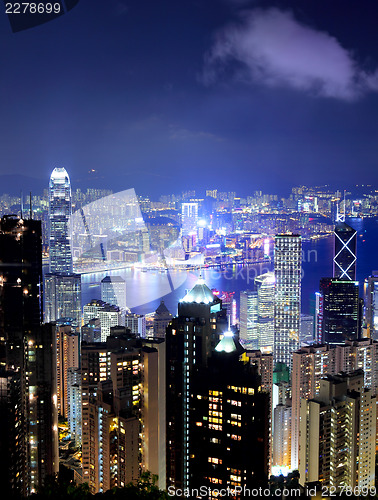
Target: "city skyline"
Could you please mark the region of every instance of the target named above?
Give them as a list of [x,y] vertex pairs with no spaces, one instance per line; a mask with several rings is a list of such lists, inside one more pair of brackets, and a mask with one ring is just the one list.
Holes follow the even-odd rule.
[[[205,3],[186,0],[179,3],[169,0],[162,6],[145,0],[140,2],[120,0],[111,5],[94,0],[88,10],[84,0],[65,15],[49,23],[13,34],[6,15],[0,16],[0,42],[5,49],[1,60],[3,72],[1,109],[3,114],[1,129],[3,149],[1,175],[23,175],[39,182],[47,176],[52,166],[65,166],[71,173],[72,185],[83,183],[115,189],[119,186],[135,189],[142,194],[172,191],[167,186],[212,186],[217,171],[217,188],[243,191],[248,185],[261,190],[286,189],[294,178],[302,184],[346,183],[376,184],[378,179],[375,151],[375,125],[378,107],[377,92],[378,51],[373,43],[378,6],[366,0],[358,4],[336,0],[330,5],[313,0],[255,1],[213,0]],[[17,176],[19,187],[29,188]],[[21,136],[24,148],[17,148]]]
[[378,161],[376,156],[378,104],[377,2],[366,0],[199,0],[114,0],[39,0],[35,3],[5,3],[0,15],[1,68],[0,97],[0,369],[0,474],[7,498],[85,495],[167,498],[271,497],[377,496],[378,434]]

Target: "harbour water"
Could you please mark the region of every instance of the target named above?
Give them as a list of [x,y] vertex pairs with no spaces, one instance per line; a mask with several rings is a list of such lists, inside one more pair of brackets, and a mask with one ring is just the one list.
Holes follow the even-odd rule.
[[[114,271],[110,274],[122,276],[126,280],[127,298],[127,304],[134,313],[146,314],[154,311],[163,299],[170,312],[175,315],[177,311],[177,305],[179,301],[185,294],[186,289],[190,289],[195,284],[200,271],[186,271],[173,269],[163,272],[135,269],[125,269],[120,271]],[[303,243],[302,262],[302,312],[307,314],[314,312],[314,294],[318,290],[320,278],[332,276],[333,236]],[[246,266],[235,265],[228,267],[222,271],[218,269],[203,269],[203,275],[207,285],[220,291],[235,292],[235,299],[239,305],[239,291],[254,288],[253,278],[272,269],[273,265],[265,263]],[[346,222],[357,230],[357,278],[360,282],[361,294],[364,279],[369,276],[374,269],[378,269],[378,224],[376,219],[351,219]],[[82,276],[82,302],[86,305],[92,298],[100,298],[100,280],[109,273],[104,272],[85,275]]]

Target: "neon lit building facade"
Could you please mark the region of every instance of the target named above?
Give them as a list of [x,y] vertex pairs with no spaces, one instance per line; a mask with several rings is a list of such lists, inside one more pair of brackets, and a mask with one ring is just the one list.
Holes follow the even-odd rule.
[[71,191],[70,178],[65,168],[56,167],[53,171],[50,178],[49,187],[49,269],[50,273],[59,273],[68,274],[73,272],[70,230],[70,219],[72,212]]
[[274,268],[275,272],[275,328],[274,351],[275,362],[282,362],[291,367],[291,355],[294,350],[298,349],[299,345],[301,305],[301,237],[297,235],[284,234],[275,236]]
[[342,280],[356,281],[356,275],[357,245],[357,231],[344,222],[338,222],[335,227],[334,234],[334,247],[333,270],[333,277]]

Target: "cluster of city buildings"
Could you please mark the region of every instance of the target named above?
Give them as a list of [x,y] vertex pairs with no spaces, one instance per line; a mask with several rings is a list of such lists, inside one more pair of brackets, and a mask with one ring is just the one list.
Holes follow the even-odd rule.
[[[114,271],[101,278],[101,297],[82,305],[80,273],[75,272],[70,219],[73,211],[70,178],[64,168],[55,168],[50,179],[48,209],[48,235],[49,267],[43,273],[43,249],[42,222],[24,214],[3,216],[0,222],[0,477],[7,492],[26,496],[37,491],[59,467],[58,415],[67,420],[70,440],[80,456],[80,466],[72,466],[75,482],[88,483],[91,493],[101,492],[137,481],[145,470],[157,476],[160,489],[199,491],[205,486],[209,499],[216,498],[221,487],[236,490],[268,486],[269,477],[299,470],[301,486],[318,485],[330,488],[374,488],[378,422],[377,417],[378,363],[378,273],[366,279],[364,298],[360,298],[356,272],[356,231],[344,222],[347,205],[336,209],[337,222],[333,229],[334,244],[333,275],[320,278],[315,317],[301,314],[301,288],[302,236],[288,231],[274,235],[274,270],[254,278],[254,289],[240,292],[240,312],[237,320],[234,294],[210,290],[202,276],[178,303],[178,313],[174,318],[162,301],[152,318],[130,312],[125,280]],[[201,203],[193,201],[194,193],[186,193],[181,200],[180,242],[184,261],[190,261],[201,245],[217,235],[214,227],[200,222]],[[242,214],[244,210],[273,206],[280,210],[278,199],[257,194],[249,200],[236,199],[235,193],[220,193],[211,189],[204,200],[223,210]],[[289,198],[296,210],[301,205],[300,214],[330,210],[335,197],[320,196],[320,192],[298,187]],[[82,240],[92,238],[84,204],[78,209],[83,229]],[[241,232],[233,246],[248,250],[252,239]],[[161,200],[162,206],[178,202],[168,197]],[[96,258],[106,260],[105,251]],[[162,243],[160,252],[170,247]],[[84,203],[85,195],[75,198]],[[82,258],[93,259],[93,252]]]

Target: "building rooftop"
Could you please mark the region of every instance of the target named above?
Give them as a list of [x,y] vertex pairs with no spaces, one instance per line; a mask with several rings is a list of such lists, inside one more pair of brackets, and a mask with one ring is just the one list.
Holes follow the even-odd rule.
[[208,304],[214,302],[215,298],[212,292],[205,283],[204,279],[200,276],[197,282],[190,292],[189,291],[181,301],[182,302],[193,303],[191,302]]
[[124,279],[120,276],[105,276],[101,281],[101,283],[114,283],[118,282],[125,283],[125,279]]
[[170,313],[166,306],[165,305],[164,301],[162,300],[160,304],[156,310],[156,312],[155,310],[156,315],[170,315]]
[[233,352],[241,354],[244,350],[244,349],[239,342],[239,341],[234,338],[234,334],[230,331],[226,331],[225,333],[224,331],[223,337],[214,349],[218,352],[232,353]]

